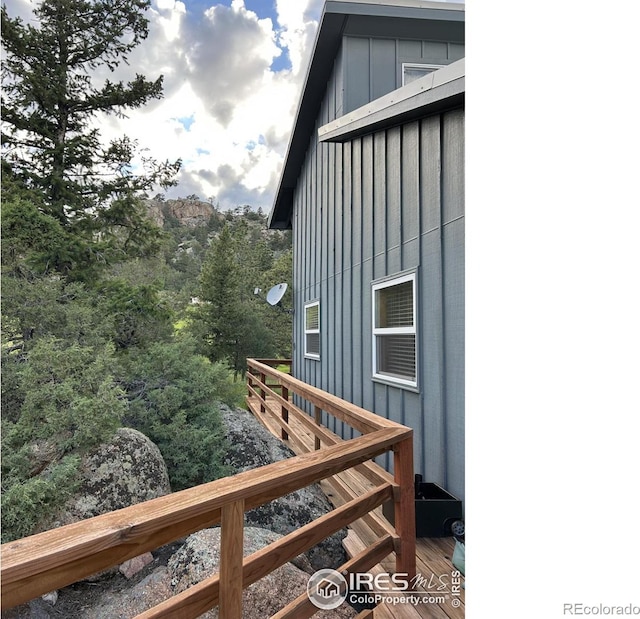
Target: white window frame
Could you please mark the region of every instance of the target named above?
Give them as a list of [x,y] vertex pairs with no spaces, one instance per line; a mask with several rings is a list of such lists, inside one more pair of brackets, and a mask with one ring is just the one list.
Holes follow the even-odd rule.
[[432,69],[434,72],[444,67],[446,65],[440,65],[423,63],[407,62],[402,62],[402,86],[406,86],[405,75],[405,69],[419,68],[422,69]]
[[[310,359],[319,360],[320,358],[320,353],[310,352],[307,349],[307,335],[312,334],[318,334],[320,340],[321,315],[320,312],[320,301],[318,300],[304,304],[304,314],[303,318],[304,322],[304,343],[305,357]],[[307,329],[307,309],[315,306],[318,306],[318,329]]]
[[[417,389],[418,385],[418,349],[417,326],[417,298],[416,271],[372,283],[372,298],[371,302],[372,312],[372,371],[374,380],[410,388]],[[377,367],[378,349],[378,338],[387,335],[395,335],[414,335],[415,365],[415,376],[413,380],[379,372]],[[376,327],[377,291],[404,283],[410,281],[412,284],[412,299],[413,325],[405,327],[380,328]]]

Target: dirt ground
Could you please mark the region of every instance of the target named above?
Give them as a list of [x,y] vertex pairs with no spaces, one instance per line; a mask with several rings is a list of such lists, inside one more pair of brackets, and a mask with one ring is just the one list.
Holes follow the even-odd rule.
[[116,593],[131,587],[139,582],[159,566],[166,565],[169,559],[181,546],[181,542],[175,542],[152,552],[154,560],[129,581],[119,572],[112,576],[104,577],[95,582],[83,581],[62,589],[58,591],[58,600],[54,606],[38,597],[30,602],[1,613],[1,619],[72,619],[81,617],[84,613],[98,604],[107,593]]

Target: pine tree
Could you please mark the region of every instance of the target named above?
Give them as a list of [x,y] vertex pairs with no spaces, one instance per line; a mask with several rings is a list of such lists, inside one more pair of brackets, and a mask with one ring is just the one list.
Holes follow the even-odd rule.
[[208,356],[213,360],[230,360],[233,355],[234,344],[238,334],[236,328],[242,305],[240,283],[240,275],[236,260],[235,242],[229,226],[225,225],[207,253],[200,276],[201,292],[200,298],[203,303],[200,314],[206,326],[206,338],[208,345]]
[[275,353],[273,335],[265,325],[253,293],[253,288],[256,282],[251,280],[253,272],[247,268],[245,257],[247,239],[242,233],[243,229],[232,231],[232,226],[227,223],[222,229],[219,236],[212,244],[205,257],[200,277],[200,298],[203,302],[200,306],[198,314],[200,333],[207,345],[207,354],[212,361],[225,361],[238,373],[245,374],[247,357],[271,356]]
[[2,110],[3,123],[2,140],[3,171],[27,190],[41,193],[43,213],[53,217],[76,239],[78,247],[72,260],[52,266],[67,273],[82,263],[108,262],[116,256],[143,254],[156,234],[146,220],[138,197],[156,185],[169,186],[181,162],[159,164],[149,158],[144,159],[144,173],[132,173],[132,163],[139,150],[136,143],[125,136],[104,147],[94,121],[98,113],[121,115],[162,96],[162,76],[151,82],[139,74],[128,83],[97,79],[98,72],[114,71],[148,35],[148,21],[144,14],[150,0],[43,0],[34,11],[38,21],[34,27],[8,15],[6,6],[2,6],[2,27],[4,48]]

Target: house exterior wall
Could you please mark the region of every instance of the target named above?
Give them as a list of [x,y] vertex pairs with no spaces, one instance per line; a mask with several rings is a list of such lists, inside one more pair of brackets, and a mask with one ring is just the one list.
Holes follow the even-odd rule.
[[460,41],[447,41],[416,39],[408,39],[368,36],[345,36],[343,41],[344,85],[344,109],[340,112],[347,113],[402,86],[402,63],[432,64],[445,66],[464,57],[464,43]]
[[[437,482],[464,499],[464,112],[461,108],[341,143],[320,143],[312,137],[294,194],[293,222],[294,254],[294,335],[293,372],[298,378],[385,417],[412,427],[416,433],[414,470],[427,480]],[[417,315],[418,389],[407,389],[372,380],[372,281],[409,270],[417,272]],[[304,358],[304,304],[320,301],[320,360]],[[315,129],[336,118],[343,100],[340,86],[345,64],[338,57]],[[329,427],[346,438],[340,421]],[[391,471],[392,463],[387,455],[380,462]]]
[[464,57],[465,46],[463,42],[346,35],[334,61],[334,67],[328,84],[323,113],[328,115],[325,120],[329,122],[402,86],[402,63],[447,65]]

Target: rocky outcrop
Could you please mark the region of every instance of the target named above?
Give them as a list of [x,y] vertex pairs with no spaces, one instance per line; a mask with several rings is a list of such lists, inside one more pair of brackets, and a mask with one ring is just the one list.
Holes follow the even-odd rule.
[[120,590],[107,590],[97,600],[83,608],[78,615],[79,619],[129,619],[160,603],[174,595],[174,590],[170,583],[172,579],[166,566],[159,566],[131,588]]
[[110,441],[101,445],[84,456],[81,465],[81,482],[78,491],[51,517],[39,523],[36,532],[64,525],[119,509],[170,493],[169,480],[166,465],[157,446],[139,431],[128,428],[119,428]]
[[295,456],[294,452],[281,441],[274,436],[249,412],[243,409],[232,409],[222,404],[220,408],[222,414],[224,430],[229,446],[224,458],[225,464],[230,466],[234,474]]
[[[221,409],[226,436],[229,447],[225,457],[225,463],[230,466],[234,474],[295,456],[294,452],[269,432],[247,411],[240,409],[233,410],[223,406]],[[332,510],[332,507],[319,485],[314,484],[247,512],[244,519],[247,525],[271,530],[284,535],[296,530]],[[334,534],[310,550],[306,554],[314,570],[326,568],[337,568],[348,559],[341,542],[346,535],[346,531],[341,531]]]
[[215,210],[211,204],[198,200],[197,199],[186,199],[165,200],[163,201],[154,199],[147,201],[148,213],[151,220],[155,222],[158,226],[162,227],[167,219],[177,220],[180,225],[191,227],[206,226]]
[[133,578],[137,574],[142,571],[145,567],[153,561],[153,556],[149,551],[138,556],[128,560],[119,566],[119,571],[123,576],[129,580]]
[[[19,608],[11,619],[36,616],[72,616],[87,619],[129,619],[219,571],[220,528],[198,531],[187,539],[139,557],[109,571],[113,578],[103,578],[91,588],[91,595],[73,594],[63,590],[55,607],[41,599]],[[117,431],[112,440],[87,454],[82,461],[83,478],[80,490],[49,523],[42,523],[41,530],[94,516],[166,494],[170,491],[166,467],[158,449],[148,438],[135,430],[123,428]],[[347,560],[341,542],[347,531],[341,531],[247,588],[243,594],[244,618],[250,619],[270,616],[306,591],[310,574],[319,569],[339,566]],[[318,485],[313,485],[246,513],[244,537],[244,556],[251,554],[331,510],[331,505]],[[224,461],[236,473],[295,456],[293,452],[270,433],[248,411],[221,406],[228,446]],[[337,609],[317,613],[324,619],[353,617],[357,614],[350,606],[344,605]],[[211,619],[219,616],[216,608],[203,616]],[[95,583],[84,582],[85,588]]]
[[[171,595],[176,595],[219,571],[220,563],[220,528],[213,528],[198,532],[188,537],[184,545],[170,558],[166,567],[159,567],[130,590],[110,594],[95,607],[86,610],[85,619],[128,619],[161,602]],[[284,565],[246,589],[243,594],[243,619],[263,619],[274,614],[305,591],[310,575],[289,563]],[[281,537],[263,529],[248,527],[244,533],[244,556],[248,556]],[[349,606],[345,604],[337,609],[319,612],[316,616],[325,619],[338,619],[354,617],[357,613]],[[217,607],[202,615],[201,619],[217,619],[219,615]]]
[[[243,592],[243,619],[260,619],[271,616],[306,591],[309,574],[289,563],[282,566],[249,587]],[[180,592],[203,579],[219,571],[220,528],[203,530],[189,537],[180,550],[169,560],[168,569],[174,580],[176,593]],[[280,538],[276,533],[255,527],[246,527],[244,534],[244,557],[248,556]],[[328,614],[319,613],[315,616],[330,618],[352,617],[356,614],[348,605],[333,610]],[[218,612],[216,608],[203,616],[209,619],[217,619]]]

